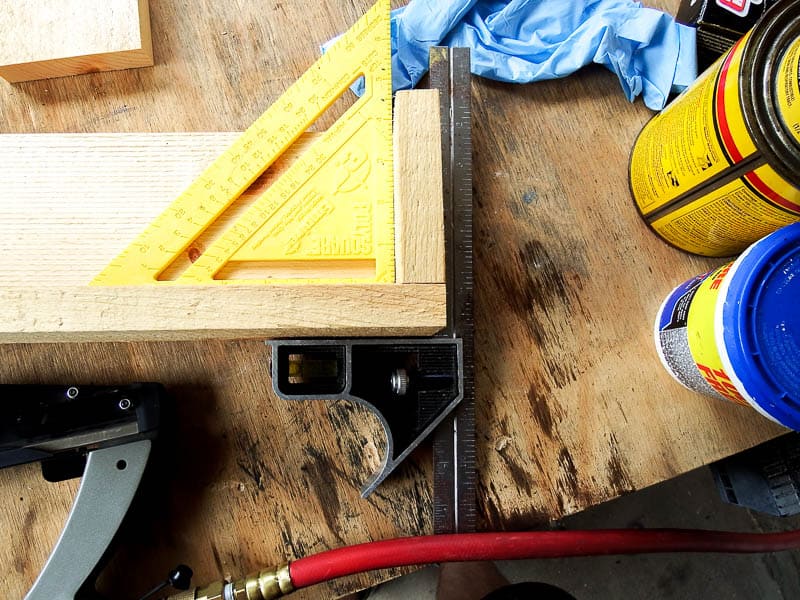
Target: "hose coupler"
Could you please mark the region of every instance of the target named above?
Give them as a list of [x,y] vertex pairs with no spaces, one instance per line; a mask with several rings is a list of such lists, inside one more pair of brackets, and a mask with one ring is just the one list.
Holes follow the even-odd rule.
[[197,588],[171,596],[166,600],[273,600],[291,593],[294,589],[287,564],[279,568],[264,570],[258,573],[230,582],[216,582],[202,588]]

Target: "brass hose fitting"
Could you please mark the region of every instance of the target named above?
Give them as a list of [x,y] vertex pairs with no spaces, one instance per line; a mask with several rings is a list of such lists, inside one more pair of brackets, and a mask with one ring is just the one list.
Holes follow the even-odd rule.
[[273,600],[284,596],[292,592],[294,588],[290,577],[288,564],[279,568],[273,569],[268,569],[232,582],[216,582],[202,588],[197,588],[171,596],[166,600]]

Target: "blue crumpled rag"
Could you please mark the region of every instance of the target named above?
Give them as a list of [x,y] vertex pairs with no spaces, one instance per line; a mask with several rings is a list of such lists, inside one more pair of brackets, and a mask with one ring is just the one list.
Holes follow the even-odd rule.
[[627,0],[411,0],[407,6],[392,11],[391,22],[393,90],[408,89],[417,84],[428,68],[428,50],[433,45],[471,48],[472,72],[476,75],[506,82],[523,83],[566,76],[591,63],[604,65],[618,76],[624,92],[630,101],[641,94],[648,108],[658,110],[664,107],[671,91],[681,91],[696,78],[695,29],[676,23],[672,17],[658,10],[642,7],[640,3]]

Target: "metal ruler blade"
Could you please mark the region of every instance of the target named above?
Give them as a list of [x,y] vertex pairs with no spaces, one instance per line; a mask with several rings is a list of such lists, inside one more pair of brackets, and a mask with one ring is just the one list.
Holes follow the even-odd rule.
[[473,260],[472,229],[472,174],[470,56],[469,49],[435,47],[430,50],[430,86],[440,91],[441,107],[446,258],[446,283],[449,298],[446,335],[463,340],[463,398],[451,416],[446,419],[436,431],[434,441],[434,533],[459,533],[475,531],[477,516],[476,485],[476,452],[474,376]]

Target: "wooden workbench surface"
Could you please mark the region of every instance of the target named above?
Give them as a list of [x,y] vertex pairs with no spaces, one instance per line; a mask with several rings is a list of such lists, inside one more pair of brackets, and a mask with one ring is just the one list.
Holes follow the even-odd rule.
[[[612,73],[589,67],[566,80],[519,86],[477,80],[473,83],[476,282],[479,503],[483,529],[529,528],[678,474],[775,436],[780,430],[746,409],[693,395],[674,383],[658,364],[650,329],[659,303],[674,285],[722,261],[689,257],[658,240],[639,219],[629,196],[626,177],[628,156],[636,135],[651,114],[640,101],[629,105]],[[358,487],[372,470],[382,443],[376,423],[359,408],[345,404],[291,403],[277,399],[271,391],[268,348],[259,341],[241,342],[25,345],[0,346],[0,383],[103,383],[151,380],[164,382],[176,397],[178,423],[157,463],[170,476],[152,484],[134,535],[130,534],[100,583],[115,599],[137,598],[179,561],[192,565],[199,584],[347,543],[432,532],[429,450],[421,450],[368,500],[359,499]],[[200,0],[192,3],[150,2],[155,68],[0,86],[0,132],[234,131],[244,129],[316,58],[319,44],[347,28],[370,4],[369,0],[305,2],[285,0],[267,2]],[[78,481],[46,485],[32,465],[0,471],[0,526],[6,534],[0,552],[0,588],[8,598],[21,597],[39,572],[66,516]],[[386,573],[349,580],[309,595],[322,597],[379,581]],[[319,124],[326,128],[342,108],[338,107]],[[665,0],[660,7],[675,10],[678,0]]]

